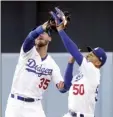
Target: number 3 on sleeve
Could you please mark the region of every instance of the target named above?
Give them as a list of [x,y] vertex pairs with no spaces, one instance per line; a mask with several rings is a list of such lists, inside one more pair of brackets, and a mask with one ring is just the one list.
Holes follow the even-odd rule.
[[98,101],[97,97],[98,95],[98,91],[99,85],[98,85],[95,92],[96,96],[95,97],[95,101]]

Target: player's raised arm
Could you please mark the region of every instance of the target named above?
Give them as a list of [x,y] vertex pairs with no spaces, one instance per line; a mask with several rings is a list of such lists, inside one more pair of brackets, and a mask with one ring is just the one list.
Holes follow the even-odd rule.
[[23,50],[24,52],[28,52],[34,45],[35,44],[34,41],[41,33],[43,33],[46,28],[47,24],[47,22],[45,23],[44,24],[39,26],[35,29],[30,32],[25,39],[24,43],[23,44]]
[[70,57],[68,61],[67,67],[65,71],[64,80],[64,88],[60,90],[61,93],[65,93],[66,92],[70,89],[71,83],[73,76],[72,72],[73,74],[73,69],[74,61],[75,61],[73,57]]
[[57,25],[56,27],[61,38],[64,44],[64,45],[68,52],[72,53],[71,54],[75,59],[78,64],[81,65],[83,58],[83,56],[79,50],[77,46],[70,38],[65,32],[63,29],[64,29],[65,22],[65,18],[60,24],[60,18],[57,17],[55,13],[51,11],[50,13],[55,20],[55,21]]
[[52,78],[53,82],[57,85],[56,86],[61,93],[64,93],[68,91],[70,87],[72,78],[73,65],[74,64],[69,62],[67,66],[67,68],[65,72],[64,79],[63,78],[61,74],[61,72],[59,66],[54,62],[56,61],[52,62],[51,62],[53,66]]
[[58,30],[58,32],[64,44],[64,45],[68,52],[70,52],[71,55],[75,58],[77,63],[80,65],[81,65],[83,58],[83,56],[79,50],[77,46],[69,37],[65,32],[64,30]]

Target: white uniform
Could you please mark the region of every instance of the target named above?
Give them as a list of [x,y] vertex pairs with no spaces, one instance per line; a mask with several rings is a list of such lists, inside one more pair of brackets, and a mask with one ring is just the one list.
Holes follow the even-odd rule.
[[[97,91],[96,91],[100,81],[100,70],[95,67],[92,63],[87,61],[86,58],[83,58],[83,61],[80,67],[79,68],[79,74],[75,75],[72,81],[72,86],[70,87],[68,101],[68,107],[69,111],[70,111],[73,112],[77,113],[77,117],[89,117],[94,117],[94,113]],[[63,117],[71,117],[73,116],[69,112]],[[80,116],[80,114],[83,114],[83,116],[82,115]]]
[[[40,99],[42,99],[42,94],[44,93],[48,86],[51,80],[53,80],[55,84],[60,83],[58,82],[63,81],[63,79],[61,75],[60,70],[56,63],[55,62],[52,58],[52,57],[48,55],[46,59],[43,62],[38,52],[36,50],[35,45],[31,50],[26,53],[23,52],[23,48],[21,48],[21,50],[18,62],[14,76],[11,91],[11,93],[9,96],[7,104],[6,112],[5,113],[5,117],[45,117],[45,116]],[[32,102],[28,102],[22,101],[17,99],[17,96],[28,97],[33,98],[37,101]],[[12,93],[16,97],[12,98],[11,96]]]

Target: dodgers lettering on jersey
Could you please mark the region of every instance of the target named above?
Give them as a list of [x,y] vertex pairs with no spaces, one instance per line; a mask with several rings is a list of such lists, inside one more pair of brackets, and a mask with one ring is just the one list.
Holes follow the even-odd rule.
[[52,73],[53,69],[44,68],[42,65],[43,64],[37,65],[36,66],[36,61],[33,59],[28,59],[28,61],[26,65],[27,66],[26,69],[28,72],[33,72],[39,76],[39,77],[43,75],[52,75]]
[[43,61],[42,61],[40,56],[38,52],[37,52],[35,47],[33,47],[29,52],[25,53],[23,52],[23,48],[21,48],[21,50],[18,62],[16,68],[13,80],[11,91],[11,93],[22,95],[26,97],[38,98],[41,99],[44,92],[48,87],[49,84],[52,79],[55,84],[56,84],[63,80],[60,70],[58,66],[49,54],[46,59]]
[[84,114],[87,113],[93,115],[94,113],[96,98],[95,99],[96,93],[96,89],[99,84],[100,80],[100,73],[99,69],[96,68],[92,63],[87,61],[86,58],[83,58],[83,61],[79,69],[79,73],[75,76],[74,77],[72,81],[72,86],[70,87],[68,101],[68,108],[73,111],[75,112],[79,112]]

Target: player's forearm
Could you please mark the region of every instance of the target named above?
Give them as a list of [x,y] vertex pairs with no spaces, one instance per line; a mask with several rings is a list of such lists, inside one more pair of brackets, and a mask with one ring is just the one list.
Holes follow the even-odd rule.
[[72,72],[73,74],[73,65],[75,64],[71,63],[68,63],[65,73],[64,78],[64,83],[68,90],[70,88],[72,79],[73,77]]
[[35,30],[31,31],[26,38],[23,44],[23,48],[24,52],[28,52],[34,45],[34,41],[40,34],[44,32],[44,28],[43,30],[42,26],[38,26]]
[[67,52],[68,50],[75,59],[78,64],[81,65],[83,58],[83,57],[79,50],[77,46],[69,37],[65,32],[64,30],[62,30],[58,31],[58,32],[63,42],[65,47],[67,50]]
[[71,85],[71,83],[73,76],[72,74],[73,70],[73,63],[68,63],[65,73],[64,78],[64,88],[61,90],[59,91],[62,93],[64,93],[68,91]]

